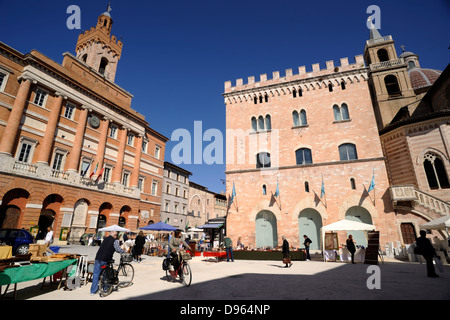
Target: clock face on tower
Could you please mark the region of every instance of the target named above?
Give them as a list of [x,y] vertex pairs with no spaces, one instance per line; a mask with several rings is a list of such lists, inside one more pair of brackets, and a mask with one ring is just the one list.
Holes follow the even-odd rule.
[[91,115],[89,118],[89,124],[92,128],[97,129],[100,125],[100,119],[95,115]]

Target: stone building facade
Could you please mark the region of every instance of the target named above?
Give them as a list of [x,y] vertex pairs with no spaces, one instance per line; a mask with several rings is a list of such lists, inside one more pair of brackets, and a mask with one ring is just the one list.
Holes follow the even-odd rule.
[[[160,219],[161,198],[165,144],[168,139],[151,128],[143,116],[131,108],[132,95],[113,82],[122,46],[110,33],[112,20],[108,11],[100,15],[98,26],[80,36],[76,49],[77,56],[65,52],[62,64],[57,63],[36,50],[23,54],[0,42],[0,227],[29,229],[38,225],[41,231],[48,226],[53,226],[56,242],[63,228],[69,231],[68,241],[77,242],[84,232],[95,232],[100,227],[117,224],[134,230],[141,226]],[[98,65],[98,59],[109,60],[109,64]]]
[[189,183],[189,178],[192,174],[192,173],[167,161],[164,164],[164,174],[162,196],[161,222],[162,221],[180,229],[184,230],[186,229],[186,225],[189,226],[187,218],[188,214]]
[[[230,80],[225,83],[225,92],[227,140],[227,154],[226,175],[228,200],[235,193],[228,212],[227,233],[233,238],[241,237],[250,248],[275,247],[281,244],[281,237],[286,236],[292,246],[302,246],[304,234],[313,240],[312,249],[321,249],[320,228],[344,218],[373,224],[380,233],[380,245],[390,242],[408,243],[402,230],[405,217],[399,218],[399,203],[392,196],[396,189],[395,182],[415,184],[412,195],[407,201],[420,199],[419,184],[410,173],[415,169],[411,164],[416,160],[419,168],[428,147],[440,149],[448,173],[448,156],[444,151],[448,137],[446,119],[442,118],[432,125],[435,137],[428,135],[427,148],[421,147],[413,155],[404,142],[404,153],[398,149],[400,132],[383,131],[405,106],[413,108],[419,105],[428,88],[413,88],[413,76],[404,56],[397,57],[392,36],[382,37],[374,28],[370,34],[363,55],[355,56],[355,63],[349,64],[347,57],[340,60],[340,66],[329,60],[323,70],[317,62],[309,72],[303,65],[295,74],[289,68],[282,77],[279,72],[274,72],[270,80],[264,73],[257,82],[253,76],[245,83],[239,78],[233,86]],[[416,226],[431,220],[436,215],[421,211],[414,219]],[[442,213],[448,214],[449,204],[442,200],[448,198],[448,190],[440,190]],[[352,232],[358,244],[367,244],[362,233]],[[398,163],[398,156],[408,157],[408,165]],[[339,244],[345,243],[346,234],[340,233]],[[373,179],[376,188],[368,190]],[[416,171],[416,176],[424,176],[424,172]],[[448,107],[448,99],[444,104]]]

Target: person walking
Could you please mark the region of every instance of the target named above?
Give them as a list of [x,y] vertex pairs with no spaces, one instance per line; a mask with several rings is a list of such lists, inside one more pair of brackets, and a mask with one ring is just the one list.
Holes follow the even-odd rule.
[[433,278],[440,277],[436,274],[433,263],[433,258],[436,256],[436,252],[430,240],[426,238],[426,231],[421,229],[420,233],[420,237],[416,239],[416,243],[420,254],[425,258],[427,267],[427,276]]
[[232,241],[229,237],[225,237],[224,240],[224,244],[226,252],[227,260],[228,263],[230,260],[230,258],[232,262],[234,262],[233,251],[232,245]]
[[49,246],[53,243],[53,231],[51,226],[48,226],[47,229],[47,233],[45,237],[45,245],[46,243],[48,247]]
[[146,241],[145,238],[143,231],[141,230],[137,236],[135,240],[134,249],[134,259],[139,263],[142,261],[141,256],[143,252],[144,246]]
[[313,242],[306,236],[308,235],[305,235],[303,236],[305,240],[304,242],[306,254],[306,261],[311,261],[310,253],[309,252],[310,248],[310,244]]
[[346,244],[347,248],[351,254],[351,258],[352,264],[355,264],[354,259],[354,255],[356,251],[355,243],[352,237],[352,235],[349,235],[348,239],[346,240]]
[[121,249],[119,240],[117,238],[117,231],[111,231],[109,236],[104,239],[96,255],[95,260],[93,273],[92,278],[92,283],[90,291],[90,295],[93,296],[98,291],[99,276],[102,269],[102,266],[106,266],[112,259],[114,252],[125,253],[124,249]]
[[291,258],[290,260],[290,255],[289,244],[285,236],[282,236],[283,243],[282,248],[283,259],[283,263],[285,263],[285,268],[291,267],[292,265]]

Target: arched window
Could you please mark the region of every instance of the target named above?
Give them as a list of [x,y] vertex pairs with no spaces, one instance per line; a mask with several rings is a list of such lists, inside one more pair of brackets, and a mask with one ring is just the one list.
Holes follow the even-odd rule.
[[348,107],[345,103],[343,103],[340,108],[338,105],[334,105],[333,108],[334,117],[335,121],[349,120],[350,119],[349,116]]
[[297,111],[293,111],[293,123],[294,127],[299,126],[300,126],[300,124],[299,115]]
[[329,92],[332,92],[333,90],[333,86],[331,83],[329,84],[328,85]]
[[82,61],[85,63],[86,63],[88,55],[86,54],[85,53],[82,57]]
[[252,117],[251,119],[251,123],[252,131],[255,132],[257,131],[257,122],[256,117]]
[[301,110],[300,115],[300,125],[305,126],[307,125],[307,121],[306,112],[305,110]]
[[254,104],[257,104],[257,97],[255,95],[254,100]]
[[356,187],[355,180],[356,179],[352,178],[350,180],[351,189],[356,190]]
[[310,164],[312,163],[312,159],[311,150],[307,148],[301,148],[297,150],[296,149],[295,155],[296,153],[296,164],[299,165]]
[[304,184],[305,189],[306,190],[304,191],[309,193],[309,183],[307,180]]
[[104,56],[101,60],[101,61],[99,69],[99,73],[103,75],[105,74],[106,68],[109,62],[108,61]]
[[297,92],[295,88],[292,93],[293,93],[293,98],[296,98],[297,94]]
[[263,98],[260,94],[259,98],[259,102],[262,103],[263,102]]
[[339,152],[340,160],[343,161],[350,160],[354,160],[358,159],[357,154],[356,147],[355,145],[350,143],[346,143],[339,146]]
[[267,194],[266,185],[263,185],[263,195],[266,195]]
[[301,97],[302,97],[302,90],[300,87],[298,91],[298,96]]
[[380,62],[389,61],[389,56],[387,51],[385,50],[387,49],[379,49],[377,52],[378,58]]
[[346,89],[345,82],[343,81],[341,81],[341,89],[344,90]]
[[413,61],[409,61],[408,64],[408,68],[412,68],[416,67],[415,62]]
[[264,120],[265,119],[261,116],[259,116],[258,121],[258,131],[261,131],[265,129]]
[[271,117],[270,115],[266,115],[265,120],[265,130],[271,130]]
[[270,161],[270,153],[265,152],[261,152],[256,155],[256,167],[259,168],[267,168],[271,166]]
[[433,153],[430,152],[424,155],[424,168],[427,178],[430,189],[450,188],[450,186],[448,178],[444,164],[440,157]]
[[384,78],[385,85],[388,93],[390,97],[400,96],[402,94],[401,93],[398,82],[397,77],[393,75],[389,75]]
[[264,97],[266,103],[267,101],[268,103],[268,96],[266,93]]

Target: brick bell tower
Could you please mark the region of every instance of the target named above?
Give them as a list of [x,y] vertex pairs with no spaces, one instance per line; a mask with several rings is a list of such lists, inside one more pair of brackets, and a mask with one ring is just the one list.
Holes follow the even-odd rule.
[[111,30],[113,22],[110,13],[112,7],[108,4],[107,10],[98,17],[97,25],[79,35],[76,47],[76,54],[77,58],[102,75],[109,81],[114,82],[118,61],[120,60],[123,44],[120,40],[118,41],[115,35],[111,35]]

